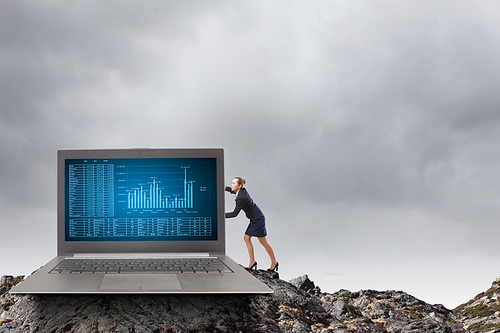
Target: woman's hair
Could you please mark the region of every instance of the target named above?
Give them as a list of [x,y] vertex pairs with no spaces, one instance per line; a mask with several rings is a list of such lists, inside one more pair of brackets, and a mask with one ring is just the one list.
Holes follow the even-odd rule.
[[244,179],[240,177],[236,177],[233,179],[236,179],[238,184],[242,186],[243,187],[246,182],[245,179]]

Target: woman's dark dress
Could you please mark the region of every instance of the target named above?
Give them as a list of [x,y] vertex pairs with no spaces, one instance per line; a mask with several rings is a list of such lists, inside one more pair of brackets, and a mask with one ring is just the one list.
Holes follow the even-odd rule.
[[[265,217],[259,207],[255,204],[245,188],[244,187],[239,190],[235,199],[235,208],[233,212],[225,213],[225,218],[232,218],[237,216],[242,209],[245,213],[247,218],[251,220],[245,232],[246,235],[250,236],[259,237],[263,237],[267,236],[267,232],[265,224]],[[225,190],[231,193],[235,194],[228,185]]]

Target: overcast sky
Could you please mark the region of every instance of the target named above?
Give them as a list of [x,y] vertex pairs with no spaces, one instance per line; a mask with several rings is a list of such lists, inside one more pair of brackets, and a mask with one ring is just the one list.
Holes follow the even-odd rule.
[[[441,303],[451,309],[487,289],[500,272],[500,68],[500,5],[498,1],[59,1],[11,1],[0,1],[0,245],[0,274],[29,274],[56,255],[56,153],[57,149],[156,147],[224,147],[227,184],[235,175],[246,178],[248,191],[267,216],[268,238],[280,263],[281,278],[288,280],[305,273],[325,291],[370,289],[403,290],[429,303]],[[227,252],[234,260],[248,265],[247,251],[242,239],[247,222],[243,215],[227,222]],[[260,245],[255,243],[260,268],[267,268],[270,261]],[[226,209],[233,210],[234,197],[226,194]]]

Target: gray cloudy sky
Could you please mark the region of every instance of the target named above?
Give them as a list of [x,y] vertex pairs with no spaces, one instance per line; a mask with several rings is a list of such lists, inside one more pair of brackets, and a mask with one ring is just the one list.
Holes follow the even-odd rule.
[[[500,195],[500,4],[496,1],[60,1],[1,1],[0,5],[0,250],[2,254],[0,274],[28,274],[56,255],[56,153],[57,149],[155,147],[224,147],[227,183],[238,174],[247,179],[247,188],[266,215],[270,241],[278,257],[282,279],[289,279],[307,273],[324,291],[372,289],[400,289],[426,301],[455,307],[485,290],[500,273],[499,243]],[[247,221],[243,216],[228,221],[228,255],[245,265],[248,259],[242,238]],[[257,243],[257,258],[261,267],[268,268],[268,257]],[[233,208],[233,196],[227,195],[226,210]]]

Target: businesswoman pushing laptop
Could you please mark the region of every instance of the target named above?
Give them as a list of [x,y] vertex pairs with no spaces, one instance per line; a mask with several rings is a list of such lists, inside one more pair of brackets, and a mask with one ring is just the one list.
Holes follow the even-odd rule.
[[239,177],[235,177],[231,183],[231,186],[226,186],[225,190],[233,194],[236,194],[235,205],[233,212],[224,213],[226,218],[232,218],[237,216],[242,209],[250,221],[250,222],[245,232],[244,239],[249,255],[249,263],[248,270],[257,269],[257,263],[255,259],[253,245],[250,237],[257,237],[267,252],[271,260],[271,266],[267,271],[278,271],[278,267],[279,265],[275,257],[274,252],[266,237],[267,233],[265,223],[265,217],[259,207],[254,203],[245,187],[244,189],[245,180]]

